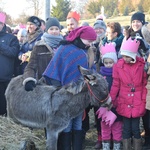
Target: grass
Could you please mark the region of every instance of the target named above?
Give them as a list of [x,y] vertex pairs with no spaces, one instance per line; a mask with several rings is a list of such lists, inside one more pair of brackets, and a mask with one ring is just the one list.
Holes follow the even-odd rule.
[[[26,141],[30,140],[34,141],[35,144],[38,149],[39,150],[45,150],[46,143],[45,138],[45,133],[43,129],[33,129],[31,130],[30,128],[24,127],[20,125],[15,123],[10,119],[6,117],[1,117],[0,115],[0,150],[23,150]],[[84,144],[84,150],[95,150],[94,147],[95,144],[97,140],[97,131],[94,125],[95,125],[95,122],[94,111],[92,108],[89,113],[90,124],[90,128],[88,132],[86,134],[86,138]],[[143,128],[142,119],[140,125],[141,130],[141,134],[143,132]],[[25,149],[28,150],[30,149]]]
[[[115,17],[107,18],[103,21],[105,21],[105,23],[110,22],[118,22],[122,25],[120,26],[130,25],[131,15],[127,16],[119,16]],[[80,20],[79,24],[80,23],[81,24],[83,22],[88,22],[90,26],[94,26],[93,25],[96,20],[95,18],[91,19],[84,19]],[[146,21],[150,21],[150,15],[148,14],[146,14],[145,19]],[[60,22],[62,26],[63,25],[65,28],[66,26],[66,22],[64,21],[65,22]]]

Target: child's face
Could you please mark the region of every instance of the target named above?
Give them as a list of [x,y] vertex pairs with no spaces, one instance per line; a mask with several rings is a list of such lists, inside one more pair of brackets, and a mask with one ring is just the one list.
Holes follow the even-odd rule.
[[56,26],[51,26],[48,30],[47,32],[52,35],[56,36],[60,35],[60,29]]
[[134,61],[133,58],[132,58],[128,56],[122,55],[122,57],[125,61],[126,63],[130,63]]
[[83,43],[87,46],[90,46],[91,45],[93,41],[80,38]]
[[104,58],[103,63],[106,68],[112,68],[114,64],[114,60],[110,58]]

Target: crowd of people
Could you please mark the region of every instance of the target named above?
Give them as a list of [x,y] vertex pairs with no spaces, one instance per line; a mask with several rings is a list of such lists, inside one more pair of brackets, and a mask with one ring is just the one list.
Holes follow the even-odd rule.
[[[101,113],[97,107],[89,105],[85,111],[75,118],[70,121],[67,128],[60,133],[58,139],[58,150],[82,150],[86,134],[90,127],[89,118],[89,112],[92,107],[94,109],[96,129],[97,129],[97,141],[95,141],[95,149],[112,150],[132,150],[146,150],[150,149],[150,109],[148,102],[150,101],[148,92],[150,91],[148,87],[149,71],[149,44],[145,39],[142,32],[142,27],[147,23],[145,20],[145,14],[138,12],[134,13],[131,17],[131,21],[128,26],[122,26],[118,21],[105,23],[102,17],[97,17],[93,25],[91,27],[88,22],[83,22],[80,26],[80,14],[74,11],[70,11],[66,17],[67,32],[63,33],[63,29],[59,21],[56,17],[50,17],[45,21],[36,16],[30,16],[27,20],[25,28],[21,28],[13,32],[8,31],[5,21],[6,21],[6,15],[2,11],[0,14],[0,93],[0,115],[4,115],[7,116],[7,105],[5,97],[5,91],[11,79],[16,76],[21,75],[23,76],[23,85],[25,90],[29,92],[33,91],[39,81],[42,77],[47,85],[62,86],[66,85],[73,81],[77,82],[81,76],[77,66],[80,65],[88,69],[96,71],[104,77],[107,81],[111,99],[113,104],[112,108],[110,110],[116,117],[116,119],[112,125],[107,124],[101,117]],[[140,125],[142,119],[143,127],[145,132],[144,139],[144,143],[142,143]],[[86,115],[83,120],[83,114],[87,114]]]

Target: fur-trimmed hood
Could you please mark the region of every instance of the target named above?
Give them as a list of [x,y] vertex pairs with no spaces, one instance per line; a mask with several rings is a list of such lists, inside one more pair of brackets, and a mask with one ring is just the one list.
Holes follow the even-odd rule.
[[36,45],[36,46],[40,46],[45,45],[51,53],[52,49],[44,40],[41,40],[37,42]]
[[143,25],[141,30],[142,32],[142,34],[147,43],[150,44],[150,23]]

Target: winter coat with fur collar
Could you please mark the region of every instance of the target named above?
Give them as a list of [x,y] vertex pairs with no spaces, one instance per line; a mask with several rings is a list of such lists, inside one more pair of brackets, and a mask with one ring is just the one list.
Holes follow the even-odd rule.
[[48,45],[42,40],[41,40],[37,42],[36,45],[33,49],[31,55],[30,60],[24,71],[23,77],[24,79],[23,84],[24,84],[30,80],[35,81],[35,83],[37,78],[37,80],[40,79],[42,77],[42,73],[43,73],[52,57],[53,57],[54,53],[51,47]]

